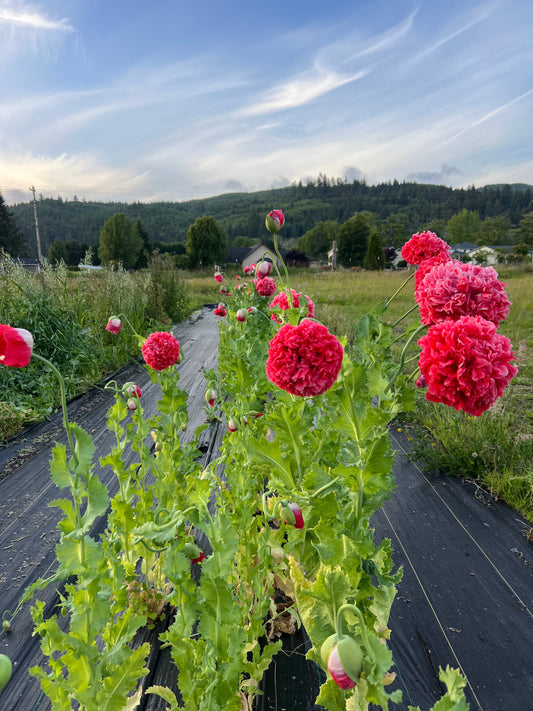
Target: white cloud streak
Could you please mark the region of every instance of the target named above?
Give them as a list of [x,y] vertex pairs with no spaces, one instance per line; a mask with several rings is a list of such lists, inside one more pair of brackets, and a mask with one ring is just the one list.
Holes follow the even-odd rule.
[[59,20],[54,20],[50,19],[33,8],[22,8],[18,9],[0,8],[0,24],[5,24],[24,29],[67,32],[73,32],[74,30],[68,19],[64,18]]

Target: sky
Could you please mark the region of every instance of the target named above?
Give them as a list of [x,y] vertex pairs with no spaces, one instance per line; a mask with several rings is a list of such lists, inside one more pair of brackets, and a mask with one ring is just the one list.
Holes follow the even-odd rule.
[[180,201],[225,193],[268,189],[319,176],[364,180],[371,185],[396,179],[463,187],[509,182],[533,183],[533,1],[529,0],[275,0],[266,3],[253,0],[127,0],[0,0],[0,66],[2,70],[0,113],[0,191],[8,204],[30,200],[32,184],[42,196],[110,201]]

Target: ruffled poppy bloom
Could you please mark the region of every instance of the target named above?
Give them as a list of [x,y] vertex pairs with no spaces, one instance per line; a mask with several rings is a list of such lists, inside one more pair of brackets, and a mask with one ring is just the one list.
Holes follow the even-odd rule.
[[415,286],[414,289],[416,299],[416,294],[421,285],[424,278],[436,265],[445,263],[451,260],[451,257],[448,252],[442,252],[437,255],[424,260],[419,265],[414,275]]
[[401,251],[402,258],[409,264],[414,265],[419,265],[425,260],[444,252],[450,256],[451,252],[450,246],[433,232],[427,231],[426,232],[413,234],[411,238],[403,247]]
[[269,212],[266,218],[265,222],[267,229],[271,232],[276,233],[280,230],[284,223],[285,219],[282,210],[274,210]]
[[418,363],[423,380],[421,383],[427,384],[426,399],[435,402],[440,402],[477,417],[488,409],[503,393],[507,385],[517,372],[517,368],[511,363],[515,358],[510,340],[506,337],[497,333],[495,324],[480,317],[464,316],[456,321],[448,320],[433,325],[425,336],[418,341],[422,349]]
[[214,313],[216,316],[225,317],[227,312],[226,311],[224,304],[220,303],[219,303],[217,307],[216,309],[215,307]]
[[277,285],[273,278],[268,277],[264,277],[256,282],[256,290],[259,295],[268,297],[273,295],[277,289]]
[[426,274],[415,293],[415,297],[419,306],[422,323],[429,325],[448,319],[456,320],[464,316],[479,316],[497,325],[507,317],[511,303],[507,296],[503,283],[498,280],[497,272],[491,267],[481,267],[469,263],[463,264],[455,259],[435,266]]
[[245,275],[252,274],[255,272],[256,266],[257,265],[253,264],[251,265],[247,266],[243,269]]
[[290,324],[283,325],[270,342],[266,368],[266,372],[268,379],[282,389],[292,394],[307,397],[317,396],[328,390],[335,382],[341,369],[343,354],[343,348],[339,340],[323,325],[305,318],[297,327]]
[[115,317],[111,317],[108,321],[108,322],[105,328],[107,330],[115,335],[119,333],[121,329],[121,321],[119,318]]
[[[283,291],[276,295],[270,305],[271,309],[277,306],[283,310],[289,310],[289,302],[287,293]],[[307,300],[308,304],[306,316],[310,318],[314,318],[315,310],[315,305],[309,296],[305,295],[305,299]],[[297,292],[293,289],[291,289],[292,301],[292,307],[298,309],[300,308],[300,298],[302,294]],[[280,319],[274,314],[272,314],[271,319],[281,323]]]
[[21,328],[15,328],[8,325],[0,324],[0,364],[10,367],[23,367],[27,366],[31,358],[33,346],[33,337],[31,333],[25,329]]
[[176,338],[170,332],[154,332],[147,337],[142,347],[142,354],[146,363],[155,370],[161,371],[171,366],[177,362],[180,356],[180,347]]

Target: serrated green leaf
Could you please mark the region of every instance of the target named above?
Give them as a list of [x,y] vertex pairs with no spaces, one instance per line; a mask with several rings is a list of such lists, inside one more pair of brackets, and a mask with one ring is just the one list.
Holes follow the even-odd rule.
[[179,708],[177,699],[175,695],[171,690],[166,687],[163,687],[159,685],[153,685],[146,689],[146,694],[153,694],[157,695],[162,698],[168,703],[170,704],[170,711],[174,711]]
[[113,668],[111,673],[103,679],[102,686],[99,690],[97,697],[99,711],[121,711],[126,703],[127,697],[136,687],[140,679],[144,677],[149,671],[145,666],[145,662],[150,650],[150,645],[147,642],[136,650],[132,650],[127,659],[122,665]]
[[52,480],[59,489],[63,489],[71,486],[72,482],[72,475],[67,465],[66,448],[64,444],[57,444],[52,451],[52,458],[50,464],[50,471]]

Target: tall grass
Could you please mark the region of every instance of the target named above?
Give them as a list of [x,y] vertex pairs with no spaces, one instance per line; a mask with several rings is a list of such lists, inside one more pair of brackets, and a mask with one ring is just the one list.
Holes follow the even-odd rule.
[[[158,263],[156,268],[140,273],[106,269],[87,272],[69,272],[64,265],[45,267],[42,276],[45,289],[43,294],[41,278],[28,272],[5,256],[0,263],[3,287],[0,291],[0,323],[25,328],[33,334],[35,351],[52,361],[64,376],[69,397],[79,393],[124,364],[139,351],[137,337],[127,323],[139,334],[144,335],[158,327],[165,328],[174,320],[179,321],[189,313],[183,283],[174,267]],[[0,440],[12,436],[23,425],[46,416],[59,401],[53,373],[33,359],[25,369],[0,368]],[[119,338],[106,331],[105,327],[110,316],[120,314],[125,322]]]

